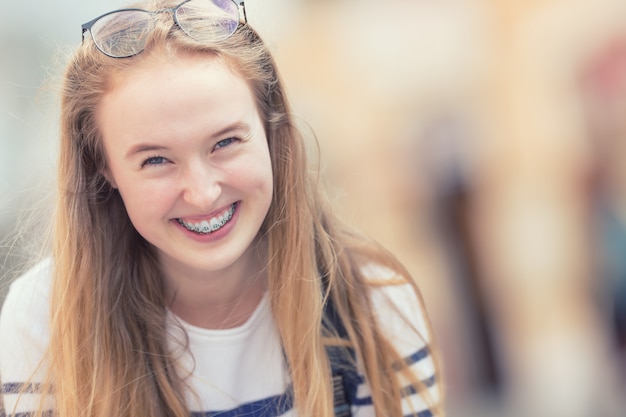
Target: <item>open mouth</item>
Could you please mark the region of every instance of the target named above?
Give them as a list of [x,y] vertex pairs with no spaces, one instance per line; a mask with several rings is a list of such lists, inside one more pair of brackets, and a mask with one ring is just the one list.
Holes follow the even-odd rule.
[[190,231],[200,234],[208,234],[216,232],[229,222],[232,218],[236,209],[237,203],[233,203],[228,209],[224,211],[221,215],[213,217],[207,220],[203,220],[199,222],[186,222],[180,218],[176,219],[178,223]]

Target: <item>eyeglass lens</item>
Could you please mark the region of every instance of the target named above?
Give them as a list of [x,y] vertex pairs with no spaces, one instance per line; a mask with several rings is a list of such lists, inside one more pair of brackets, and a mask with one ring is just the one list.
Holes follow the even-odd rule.
[[141,10],[120,10],[104,15],[94,22],[90,30],[93,40],[98,48],[107,55],[120,58],[135,55],[144,49],[149,35],[155,26],[155,15],[161,12],[173,12],[176,24],[189,36],[199,42],[207,42],[225,39],[234,33],[239,23],[239,8],[233,0],[190,0],[182,3],[173,9],[153,12]]
[[234,33],[239,23],[239,10],[237,5],[231,0],[191,0],[180,5],[175,12],[175,19],[181,29],[196,41],[203,42],[222,39],[227,37]]
[[150,12],[135,10],[127,10],[125,11],[113,12],[102,17],[94,23],[90,30],[93,40],[101,51],[113,57],[126,57],[134,55],[140,52],[144,49],[147,38],[154,26],[154,21]]

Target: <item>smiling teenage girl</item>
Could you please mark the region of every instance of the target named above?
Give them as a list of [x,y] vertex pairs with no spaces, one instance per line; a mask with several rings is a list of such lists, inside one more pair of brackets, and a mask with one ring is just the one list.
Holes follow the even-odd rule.
[[6,414],[34,413],[67,417],[158,416],[421,416],[440,414],[438,377],[427,319],[416,286],[399,263],[383,249],[340,226],[327,210],[307,174],[303,140],[294,124],[274,62],[257,34],[245,22],[243,6],[224,0],[192,0],[177,4],[154,2],[104,15],[82,26],[87,35],[67,68],[62,103],[59,196],[52,256],[14,282],[4,306],[0,323],[0,374]]

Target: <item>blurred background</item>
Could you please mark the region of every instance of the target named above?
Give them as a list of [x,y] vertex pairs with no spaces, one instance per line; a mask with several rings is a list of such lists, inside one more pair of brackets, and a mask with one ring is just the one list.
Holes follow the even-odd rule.
[[[246,0],[249,22],[259,30],[274,52],[298,116],[319,138],[323,176],[342,216],[384,244],[406,264],[422,289],[443,354],[449,417],[488,416],[626,417],[626,96],[626,1],[614,0]],[[28,261],[50,215],[56,147],[57,85],[67,52],[80,43],[80,23],[126,3],[122,1],[68,0],[54,3],[34,0],[4,4],[0,29],[0,290],[4,294],[10,281]],[[28,229],[19,226],[26,219],[35,220]]]

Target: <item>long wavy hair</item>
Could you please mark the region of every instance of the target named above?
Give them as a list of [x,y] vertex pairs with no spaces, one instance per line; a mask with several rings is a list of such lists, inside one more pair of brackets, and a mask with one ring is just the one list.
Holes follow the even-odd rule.
[[[300,416],[329,417],[333,415],[333,393],[326,345],[351,346],[362,361],[372,394],[374,408],[378,416],[401,416],[402,378],[428,398],[428,390],[407,367],[399,373],[394,366],[403,361],[383,335],[372,311],[370,296],[371,277],[363,277],[362,265],[370,260],[398,272],[398,283],[410,282],[419,298],[419,293],[405,269],[385,250],[352,232],[335,220],[318,190],[318,180],[308,172],[304,138],[295,125],[275,63],[258,34],[248,25],[241,26],[229,39],[212,44],[194,42],[173,24],[170,16],[164,15],[152,32],[144,53],[125,59],[110,58],[98,51],[88,37],[73,55],[65,73],[62,94],[58,175],[59,191],[53,238],[54,275],[51,302],[51,338],[46,362],[49,370],[44,387],[54,398],[54,415],[69,417],[188,417],[185,376],[179,372],[176,355],[168,349],[167,310],[162,276],[154,248],[137,233],[129,219],[119,193],[111,187],[103,175],[106,165],[96,111],[102,98],[127,69],[141,61],[167,54],[174,58],[188,54],[223,60],[251,86],[266,133],[272,162],[274,185],[273,201],[259,234],[268,244],[268,286],[273,314],[290,372],[295,407]],[[331,327],[323,324],[325,305],[331,301],[348,335],[341,340]],[[144,3],[143,8],[154,10],[173,6],[169,0]]]

